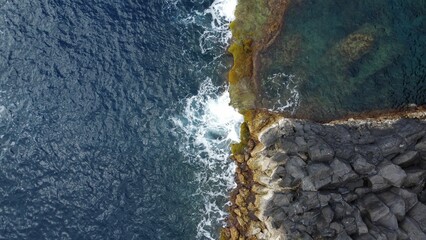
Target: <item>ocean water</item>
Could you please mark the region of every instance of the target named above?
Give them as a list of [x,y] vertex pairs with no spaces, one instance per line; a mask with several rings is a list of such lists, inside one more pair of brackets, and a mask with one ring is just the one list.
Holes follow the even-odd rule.
[[226,93],[225,74],[231,63],[231,58],[224,53],[230,36],[227,26],[232,19],[236,1],[214,0],[101,0],[0,0],[0,239],[215,239],[224,222],[229,190],[234,186],[233,177],[234,166],[228,158],[229,142],[238,140],[238,126],[242,120],[240,115],[228,106],[229,98]]
[[[284,26],[277,40],[268,50],[262,53],[262,64],[260,74],[262,81],[264,107],[277,111],[287,111],[298,117],[324,121],[372,110],[400,109],[412,104],[426,105],[426,2],[422,0],[351,0],[343,2],[336,0],[325,0],[319,1],[307,0],[305,1],[292,1],[284,17]],[[286,99],[292,99],[288,104]]]

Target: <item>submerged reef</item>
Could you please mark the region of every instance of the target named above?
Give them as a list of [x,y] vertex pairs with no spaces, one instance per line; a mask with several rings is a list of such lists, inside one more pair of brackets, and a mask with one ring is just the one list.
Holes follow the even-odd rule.
[[426,61],[424,57],[426,52],[426,4],[419,0],[409,1],[342,1],[330,0],[319,1],[299,0],[240,0],[236,8],[235,21],[231,23],[233,37],[229,52],[233,55],[234,63],[229,73],[229,89],[232,106],[245,116],[241,129],[241,141],[231,146],[232,158],[237,165],[235,179],[238,187],[232,192],[227,225],[221,230],[220,239],[426,239],[426,192],[425,188],[426,166]]

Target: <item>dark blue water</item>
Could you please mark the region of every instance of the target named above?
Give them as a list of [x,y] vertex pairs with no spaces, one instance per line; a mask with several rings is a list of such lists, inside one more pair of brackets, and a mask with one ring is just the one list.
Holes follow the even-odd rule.
[[197,177],[201,168],[185,160],[180,143],[182,136],[169,118],[182,114],[186,98],[195,95],[207,74],[217,84],[224,80],[220,74],[229,65],[219,65],[215,59],[223,49],[218,46],[201,55],[200,38],[212,19],[195,13],[204,11],[213,1],[206,1],[122,0],[0,0],[0,235],[0,239],[196,239],[197,227],[203,218],[204,206]]

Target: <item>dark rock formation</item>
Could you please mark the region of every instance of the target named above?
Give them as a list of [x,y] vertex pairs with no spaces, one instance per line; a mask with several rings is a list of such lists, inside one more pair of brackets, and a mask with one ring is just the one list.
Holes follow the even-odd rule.
[[266,139],[274,138],[280,144],[274,144],[270,141],[266,141],[268,155],[272,159],[288,159],[279,163],[275,169],[274,178],[278,181],[281,188],[272,189],[273,195],[267,203],[268,209],[275,209],[263,213],[266,219],[272,219],[272,228],[291,239],[426,239],[426,207],[425,203],[426,149],[426,121],[415,119],[400,119],[402,120],[378,123],[367,122],[347,122],[343,124],[321,124],[295,120],[283,120],[290,122],[293,127],[290,131],[277,127],[269,129],[261,138]]

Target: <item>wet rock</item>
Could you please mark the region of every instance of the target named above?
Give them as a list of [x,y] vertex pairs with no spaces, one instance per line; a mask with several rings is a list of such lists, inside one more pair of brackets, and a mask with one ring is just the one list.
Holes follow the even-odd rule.
[[373,174],[377,171],[375,171],[375,166],[372,164],[368,163],[366,159],[360,155],[358,153],[353,160],[353,161],[352,165],[355,171],[359,174],[365,174],[363,175]]
[[315,186],[316,189],[320,189],[321,187],[325,186],[331,182],[331,177],[332,169],[328,166],[324,164],[320,163],[315,163],[317,164],[312,164],[308,166],[307,167],[307,171],[311,180]]
[[313,146],[310,147],[308,151],[309,158],[313,161],[330,161],[333,159],[334,155],[334,150],[327,144],[326,143],[321,141],[322,142],[319,142]]
[[426,233],[426,206],[423,204],[419,202],[409,211],[408,216],[415,220],[418,225],[422,231]]
[[420,227],[417,223],[416,221],[409,217],[407,217],[400,223],[400,227],[406,232],[410,239],[420,239],[426,239],[426,234],[422,231]]
[[408,166],[414,163],[419,157],[419,155],[417,151],[408,151],[404,153],[400,155],[399,155],[392,160],[393,163],[399,165],[403,167]]
[[396,187],[401,187],[404,181],[407,176],[403,169],[397,165],[390,163],[385,163],[380,166],[379,174],[385,179],[392,185]]

